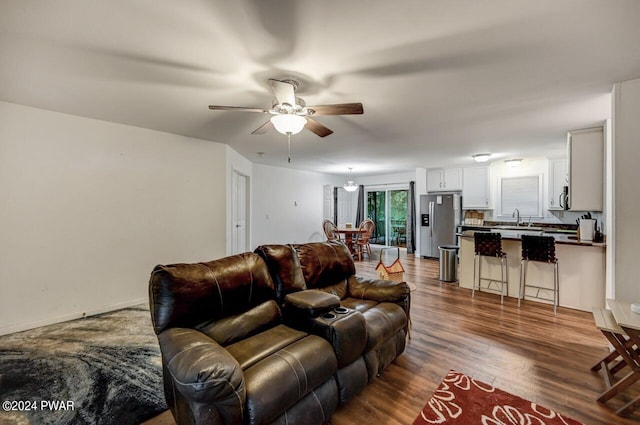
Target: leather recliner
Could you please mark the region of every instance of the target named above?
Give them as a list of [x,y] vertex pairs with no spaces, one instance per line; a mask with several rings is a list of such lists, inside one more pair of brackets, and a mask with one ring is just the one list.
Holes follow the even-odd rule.
[[321,424],[327,422],[338,404],[338,391],[335,376],[339,366],[335,351],[326,339],[285,325],[270,274],[263,259],[253,253],[244,253],[209,262],[156,266],[151,275],[149,287],[152,322],[159,341],[162,357],[165,397],[178,425],[189,424]]
[[[366,378],[369,382],[380,373],[399,355],[404,351],[408,329],[408,321],[410,305],[410,291],[407,283],[359,277],[355,275],[355,264],[348,248],[338,241],[285,245],[262,245],[255,250],[266,262],[274,282],[278,302],[286,308],[288,299],[297,293],[308,290],[317,290],[336,295],[339,299],[340,306],[357,311],[363,318],[366,331],[362,357],[366,368]],[[361,379],[352,375],[362,376],[356,362],[347,366],[342,364],[336,376],[340,393],[340,401],[344,403],[361,389]],[[350,377],[343,379],[343,374]]]

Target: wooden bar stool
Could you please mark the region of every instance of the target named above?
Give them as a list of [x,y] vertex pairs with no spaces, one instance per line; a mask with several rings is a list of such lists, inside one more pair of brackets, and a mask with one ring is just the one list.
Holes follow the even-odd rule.
[[[483,289],[491,291],[499,291],[501,296],[501,304],[503,304],[504,296],[508,294],[508,281],[507,256],[502,249],[502,241],[500,233],[484,232],[474,232],[474,244],[475,250],[474,261],[472,293],[472,298],[474,298],[475,290],[482,291],[482,281],[488,281],[487,286]],[[498,281],[494,279],[482,277],[481,268],[482,261],[481,256],[499,258],[500,262],[501,279]],[[476,285],[476,266],[478,271],[477,276],[478,276]],[[497,288],[492,288],[494,284],[500,286]]]
[[[556,314],[559,296],[559,286],[558,263],[555,253],[555,239],[551,236],[521,235],[522,249],[522,254],[520,276],[520,282],[518,298],[518,308],[522,299],[526,297],[553,302],[555,316]],[[530,261],[552,264],[554,265],[554,278],[553,289],[547,286],[531,285],[526,283],[526,276],[527,266]],[[548,292],[553,291],[553,298],[548,298],[541,295],[541,291]],[[526,287],[532,288],[536,290],[535,295],[526,295]]]

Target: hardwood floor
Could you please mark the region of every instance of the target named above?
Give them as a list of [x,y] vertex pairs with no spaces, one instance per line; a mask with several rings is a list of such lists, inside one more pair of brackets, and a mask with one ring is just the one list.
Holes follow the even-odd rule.
[[[608,352],[607,340],[596,330],[591,313],[562,308],[554,318],[551,306],[528,301],[519,309],[515,299],[506,297],[504,305],[500,305],[498,296],[478,292],[473,300],[469,290],[438,281],[438,262],[434,260],[415,259],[413,255],[401,254],[401,260],[405,268],[405,280],[415,284],[417,288],[412,294],[412,331],[405,352],[353,400],[335,412],[331,420],[332,425],[357,425],[365,421],[378,424],[411,424],[449,369],[454,369],[569,416],[588,425],[640,424],[640,413],[624,419],[615,415],[614,410],[639,394],[640,388],[632,387],[624,394],[602,404],[594,400],[606,388],[600,374],[591,372],[590,367]],[[377,260],[357,262],[358,275],[374,277]],[[149,425],[174,425],[171,414],[167,412],[145,423]]]

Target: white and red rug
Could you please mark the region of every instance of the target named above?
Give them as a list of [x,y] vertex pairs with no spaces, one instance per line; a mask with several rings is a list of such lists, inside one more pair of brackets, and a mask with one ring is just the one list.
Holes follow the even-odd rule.
[[414,421],[413,425],[439,424],[452,425],[568,425],[582,425],[581,423],[542,406],[501,390],[490,385],[474,379],[452,369],[443,380],[431,398]]

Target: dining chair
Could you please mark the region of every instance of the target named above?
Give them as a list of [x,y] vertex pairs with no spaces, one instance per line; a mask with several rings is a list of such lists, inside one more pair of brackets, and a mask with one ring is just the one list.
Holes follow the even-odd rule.
[[364,219],[361,223],[358,230],[363,230],[364,232],[358,234],[357,238],[355,242],[356,252],[358,256],[358,260],[361,261],[365,252],[366,252],[370,259],[372,258],[372,254],[370,244],[370,239],[372,235],[375,225],[373,221],[369,219]]
[[336,240],[340,240],[340,235],[337,231],[337,227],[331,220],[325,219],[322,224],[323,230],[327,239],[327,241]]

